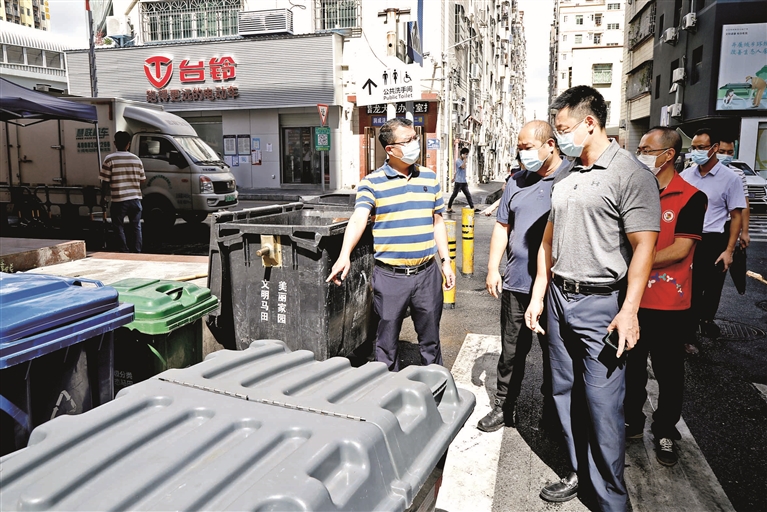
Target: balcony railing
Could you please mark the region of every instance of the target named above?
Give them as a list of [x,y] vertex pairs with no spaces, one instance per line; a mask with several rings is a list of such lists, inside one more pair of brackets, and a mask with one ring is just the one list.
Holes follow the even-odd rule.
[[315,25],[317,31],[338,31],[346,35],[361,35],[361,0],[315,0]]
[[214,38],[238,34],[238,12],[242,10],[243,4],[242,0],[209,0],[205,2],[200,2],[196,0],[161,0],[140,2],[140,19],[142,34],[145,42],[192,39]]

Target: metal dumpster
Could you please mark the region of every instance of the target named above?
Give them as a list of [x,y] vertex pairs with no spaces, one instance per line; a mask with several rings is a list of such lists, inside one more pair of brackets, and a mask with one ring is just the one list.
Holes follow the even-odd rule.
[[367,228],[351,256],[351,271],[341,287],[324,282],[340,252],[345,231],[353,209],[348,207],[292,203],[285,205],[214,214],[212,218],[208,286],[220,301],[220,308],[210,316],[210,327],[217,340],[227,348],[246,349],[253,340],[269,338],[285,340],[292,350],[308,349],[320,360],[349,354],[361,345],[375,337],[376,320],[373,314],[371,278],[374,266],[374,256],[371,226]]
[[476,401],[472,393],[457,389],[447,368],[411,366],[398,373],[388,372],[384,363],[371,363],[354,369],[344,357],[319,362],[307,351],[290,352],[283,343],[262,339],[243,351],[220,351],[209,355],[204,362],[183,370],[171,370],[121,391],[115,401],[79,417],[59,418],[34,430],[28,448],[0,460],[3,479],[0,495],[4,510],[162,510],[401,511],[430,506],[428,491],[438,486],[430,477],[473,410]]

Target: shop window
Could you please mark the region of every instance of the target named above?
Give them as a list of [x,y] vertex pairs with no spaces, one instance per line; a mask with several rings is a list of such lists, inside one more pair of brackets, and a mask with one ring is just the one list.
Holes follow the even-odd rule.
[[322,164],[321,159],[324,154],[325,183],[329,182],[330,167],[329,162],[329,152],[318,152],[314,147],[314,127],[293,127],[282,129],[282,184],[321,184],[320,179]]

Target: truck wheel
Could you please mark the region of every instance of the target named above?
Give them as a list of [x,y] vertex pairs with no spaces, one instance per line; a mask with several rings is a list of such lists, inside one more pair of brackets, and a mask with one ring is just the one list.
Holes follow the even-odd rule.
[[160,197],[149,197],[144,199],[142,206],[142,217],[149,226],[153,228],[170,228],[175,224],[176,214],[175,210],[167,199]]
[[207,217],[207,212],[187,212],[180,215],[187,223],[192,224],[198,224],[204,221]]

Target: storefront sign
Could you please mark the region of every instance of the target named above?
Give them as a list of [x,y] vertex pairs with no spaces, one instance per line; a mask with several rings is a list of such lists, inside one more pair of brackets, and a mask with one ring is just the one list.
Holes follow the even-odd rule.
[[237,86],[217,86],[217,87],[174,89],[161,89],[157,91],[149,89],[146,93],[146,101],[150,103],[185,102],[226,100],[230,98],[234,99],[239,97],[239,90]]
[[[385,123],[387,119],[385,115],[383,116],[371,116],[371,126],[381,126]],[[413,124],[416,126],[424,126],[425,122],[425,116],[421,115],[413,116]],[[398,115],[397,117],[405,118],[405,115]]]
[[[173,58],[165,56],[151,56],[144,61],[144,72],[151,85],[158,89],[164,88],[171,80],[173,73]],[[236,63],[231,56],[225,56],[218,58],[211,58],[208,62],[209,77],[214,81],[227,81],[236,78]],[[181,83],[196,83],[205,82],[205,70],[204,61],[192,62],[183,59],[179,67],[179,79]]]
[[[387,104],[383,103],[381,104],[367,105],[366,108],[367,114],[371,115],[378,114],[387,114]],[[428,113],[429,106],[429,102],[418,101],[420,102],[413,102],[413,112],[416,114],[423,114]],[[404,114],[407,112],[406,103],[396,103],[396,114]]]

